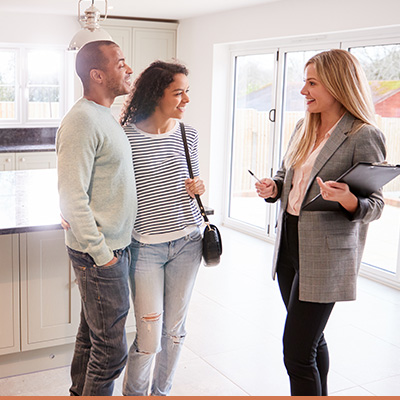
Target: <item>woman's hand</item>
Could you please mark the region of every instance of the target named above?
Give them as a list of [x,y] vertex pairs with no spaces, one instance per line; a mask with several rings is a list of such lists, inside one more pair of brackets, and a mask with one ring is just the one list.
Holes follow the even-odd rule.
[[273,180],[268,178],[265,178],[260,181],[262,182],[256,182],[255,185],[258,196],[265,199],[267,198],[276,197],[277,193],[277,189],[276,184]]
[[60,214],[61,220],[61,224],[62,228],[66,231],[70,229],[70,225],[69,224],[64,218],[62,214]]
[[205,193],[205,188],[204,183],[199,177],[195,177],[192,179],[189,178],[185,180],[185,186],[186,190],[190,197],[194,198],[196,194],[197,195],[201,195],[200,196]]
[[329,181],[323,182],[321,178],[317,177],[316,179],[319,186],[321,195],[324,200],[333,201],[339,202],[348,212],[353,213],[357,210],[358,204],[358,198],[350,191],[349,186],[345,183],[333,181]]

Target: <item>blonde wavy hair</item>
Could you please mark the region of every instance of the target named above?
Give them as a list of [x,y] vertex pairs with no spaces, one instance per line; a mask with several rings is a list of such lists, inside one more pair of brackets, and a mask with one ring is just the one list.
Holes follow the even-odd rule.
[[[376,126],[373,103],[371,94],[366,76],[358,60],[352,54],[347,51],[339,49],[334,49],[314,55],[305,65],[305,69],[311,64],[315,65],[316,72],[321,83],[336,100],[350,113],[360,121],[355,125],[351,133],[355,132],[365,124]],[[285,158],[285,166],[293,168],[300,165],[304,162],[315,143],[317,127],[320,123],[320,113],[310,113],[306,111],[304,120],[296,127],[296,131],[289,145]]]

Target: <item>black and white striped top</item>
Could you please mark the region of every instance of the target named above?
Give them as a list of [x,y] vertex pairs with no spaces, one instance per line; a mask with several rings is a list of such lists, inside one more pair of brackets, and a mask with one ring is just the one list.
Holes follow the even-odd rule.
[[[184,183],[189,176],[183,142],[178,121],[171,131],[161,134],[152,134],[141,131],[133,124],[124,127],[131,146],[137,188],[138,211],[133,234],[136,240],[145,243],[160,243],[177,239],[184,236],[202,223],[202,218],[195,200],[188,195]],[[198,144],[198,135],[196,129],[185,125],[187,139],[193,170],[194,176],[199,176]]]

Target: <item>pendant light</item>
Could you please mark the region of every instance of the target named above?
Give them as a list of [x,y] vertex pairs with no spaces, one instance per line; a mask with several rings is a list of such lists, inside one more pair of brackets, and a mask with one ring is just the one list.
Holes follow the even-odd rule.
[[104,21],[107,17],[107,0],[105,0],[105,15],[103,19],[100,18],[100,12],[94,5],[94,0],[91,0],[91,6],[85,10],[84,14],[85,15],[81,16],[80,4],[83,0],[79,0],[78,5],[78,20],[82,26],[83,26],[81,30],[76,33],[72,39],[69,45],[68,50],[78,50],[85,44],[92,41],[105,40],[112,40],[112,37],[108,34],[106,30],[102,29],[99,24],[100,21]]

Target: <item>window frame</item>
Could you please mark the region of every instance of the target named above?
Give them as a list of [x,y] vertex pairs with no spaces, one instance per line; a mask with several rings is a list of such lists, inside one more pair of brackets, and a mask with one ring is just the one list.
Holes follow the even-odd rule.
[[[0,128],[37,127],[58,127],[66,111],[68,96],[69,93],[68,86],[69,81],[67,71],[67,60],[65,46],[54,45],[10,44],[0,43],[0,49],[6,51],[13,50],[16,54],[16,86],[15,119],[0,120]],[[61,70],[59,74],[60,99],[59,102],[59,118],[51,118],[39,119],[28,118],[28,111],[29,103],[27,79],[28,81],[28,52],[31,51],[54,51],[59,53],[61,57]]]
[[[15,118],[12,119],[0,120],[0,127],[4,126],[3,125],[3,120],[5,125],[17,123],[21,118],[21,111],[19,106],[21,94],[20,88],[21,84],[21,74],[18,68],[16,68],[15,73]],[[13,52],[15,56],[15,61],[16,65],[20,65],[20,49],[16,46],[8,47],[0,46],[0,50],[6,52]]]
[[[275,224],[278,208],[276,204],[270,206],[269,218],[266,229],[262,230],[248,224],[229,218],[230,189],[234,119],[234,111],[235,93],[234,89],[235,75],[234,61],[237,56],[242,55],[259,54],[276,49],[279,53],[275,73],[275,103],[276,117],[271,130],[273,137],[273,149],[267,149],[268,156],[271,156],[273,168],[271,176],[276,172],[280,165],[280,160],[285,149],[281,149],[284,109],[285,68],[286,54],[291,51],[301,51],[337,48],[348,49],[352,47],[396,44],[400,43],[399,27],[393,26],[380,28],[372,28],[360,30],[337,32],[331,34],[311,35],[261,40],[253,42],[234,44],[228,44],[230,57],[230,85],[228,89],[229,96],[228,100],[230,105],[228,111],[229,118],[226,124],[226,143],[228,144],[225,156],[225,168],[226,184],[223,199],[223,208],[222,221],[224,225],[272,243],[275,241],[275,229],[271,229]],[[400,289],[400,233],[399,235],[397,267],[395,274],[362,263],[359,274],[396,288]]]
[[[227,173],[225,192],[227,196],[223,204],[223,222],[225,226],[244,232],[249,233],[254,236],[263,239],[269,239],[269,232],[274,231],[271,228],[271,217],[274,213],[275,205],[272,205],[266,213],[266,228],[264,229],[255,226],[233,218],[229,217],[230,207],[232,161],[233,162],[232,152],[234,144],[235,103],[236,89],[235,85],[236,81],[236,57],[264,54],[275,54],[274,74],[273,92],[274,94],[272,104],[276,110],[276,84],[277,64],[276,55],[278,50],[276,47],[254,46],[253,48],[247,49],[232,49],[229,54],[230,60],[230,80],[231,84],[229,92],[230,93],[229,102],[228,115],[230,116],[229,120],[228,131],[230,133],[227,138],[227,147],[229,151],[226,158],[227,161],[225,166]],[[268,155],[273,161],[273,149],[276,146],[274,140],[275,135],[274,131],[275,127],[274,123],[269,122],[271,129],[272,141],[275,146],[268,150]],[[274,165],[272,161],[271,166]]]
[[[382,282],[390,286],[393,286],[400,289],[400,232],[399,237],[397,251],[397,257],[396,272],[392,273],[364,263],[361,263],[360,274],[374,280]],[[400,45],[400,34],[387,36],[378,34],[375,38],[346,40],[342,42],[342,48],[348,51],[351,48],[358,47],[379,46],[391,45],[395,44]]]
[[[275,54],[275,58],[273,90],[273,101],[272,106],[275,110],[275,122],[270,122],[271,143],[273,143],[273,147],[267,150],[267,156],[271,160],[270,165],[271,170],[270,175],[273,176],[280,167],[282,154],[281,145],[282,139],[283,117],[284,86],[285,60],[284,58],[287,52],[294,51],[306,51],[315,49],[315,42],[308,43],[294,44],[290,41],[284,40],[279,46],[263,45],[250,43],[249,48],[244,48],[244,44],[232,46],[230,53],[230,79],[231,85],[229,89],[230,96],[229,101],[229,124],[227,127],[228,133],[227,142],[229,151],[227,155],[226,172],[227,176],[225,190],[226,196],[223,203],[223,224],[228,227],[235,229],[267,241],[273,243],[276,237],[276,221],[279,208],[277,203],[269,203],[266,215],[266,221],[265,228],[260,228],[242,221],[229,217],[231,182],[232,160],[232,155],[234,136],[235,100],[235,84],[236,74],[235,61],[237,57],[261,54]],[[340,46],[340,41],[321,42],[317,40],[318,48],[325,49],[327,45],[332,45]]]

